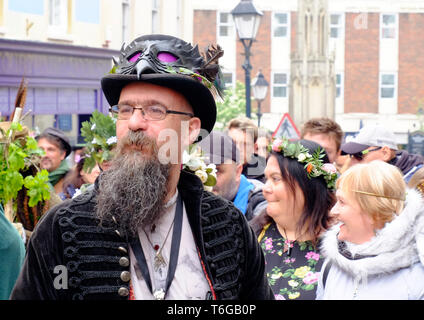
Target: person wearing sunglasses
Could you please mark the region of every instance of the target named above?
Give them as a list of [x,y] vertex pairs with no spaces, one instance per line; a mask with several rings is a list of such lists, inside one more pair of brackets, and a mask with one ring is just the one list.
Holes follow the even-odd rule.
[[341,155],[350,155],[350,166],[360,163],[368,163],[374,160],[381,160],[397,167],[403,173],[405,182],[408,183],[414,173],[424,165],[424,159],[421,155],[411,154],[404,150],[399,150],[397,146],[396,137],[393,132],[381,125],[369,125],[363,127],[359,132],[356,137],[349,142],[342,144],[341,149]]

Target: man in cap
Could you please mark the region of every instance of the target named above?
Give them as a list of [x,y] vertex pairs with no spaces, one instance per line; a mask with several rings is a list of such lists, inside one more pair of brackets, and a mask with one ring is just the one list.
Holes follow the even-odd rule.
[[[197,139],[200,130],[202,138],[213,129],[216,117],[216,107],[213,93],[219,92],[221,88],[212,84],[220,84],[218,59],[222,54],[219,47],[211,47],[204,56],[200,55],[197,47],[177,38],[164,35],[147,35],[138,38],[122,49],[110,74],[102,78],[102,88],[117,120],[116,127],[118,142],[115,157],[110,168],[99,176],[92,191],[83,194],[54,208],[40,223],[28,246],[28,255],[12,295],[12,299],[249,299],[272,299],[273,295],[267,281],[264,269],[264,257],[253,233],[242,214],[232,203],[205,191],[199,177],[181,170],[182,150]],[[68,287],[64,290],[54,273],[58,265],[67,266]]]
[[367,163],[376,160],[382,160],[399,168],[402,172],[404,176],[405,182],[408,182],[414,173],[424,165],[424,159],[421,155],[411,154],[404,150],[398,150],[396,141],[396,137],[393,132],[392,132],[385,127],[380,125],[369,125],[363,127],[359,132],[355,138],[341,146],[342,155],[349,155],[351,158],[351,165],[359,163]]
[[54,188],[57,194],[62,192],[63,181],[70,168],[65,158],[71,153],[71,146],[68,138],[61,130],[50,127],[45,130],[38,136],[36,138],[39,147],[44,150],[45,154],[42,158],[40,164],[41,169],[46,169],[49,173],[49,182]]
[[214,131],[199,143],[205,157],[205,162],[216,164],[217,174],[217,182],[213,189],[213,193],[219,195],[228,200],[232,201],[235,205],[245,216],[247,220],[250,220],[266,208],[267,203],[262,193],[263,183],[255,179],[249,179],[242,173],[243,165],[241,162],[238,149],[235,142],[226,134],[218,131]]

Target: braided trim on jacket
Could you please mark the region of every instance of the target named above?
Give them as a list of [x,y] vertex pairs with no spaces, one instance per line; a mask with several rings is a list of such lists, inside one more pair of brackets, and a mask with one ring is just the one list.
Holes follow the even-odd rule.
[[87,192],[71,200],[68,206],[64,206],[57,211],[58,223],[63,242],[64,262],[68,272],[69,282],[69,290],[64,290],[70,299],[76,300],[93,299],[127,299],[129,290],[129,270],[128,244],[114,229],[112,223],[99,226],[99,221],[95,216],[95,197],[93,191]]
[[202,231],[206,255],[205,259],[209,266],[211,271],[214,285],[214,289],[218,299],[238,299],[241,288],[242,279],[244,275],[245,247],[245,241],[242,227],[244,218],[231,202],[223,200],[208,192],[204,192],[202,201],[201,210]]

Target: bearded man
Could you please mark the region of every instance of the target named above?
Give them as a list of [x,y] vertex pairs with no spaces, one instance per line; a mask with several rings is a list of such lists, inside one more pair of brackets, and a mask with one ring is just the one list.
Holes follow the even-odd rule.
[[[177,38],[163,35],[149,35],[137,38],[122,50],[111,73],[102,79],[102,88],[117,120],[116,127],[118,142],[116,156],[108,170],[103,172],[96,181],[94,189],[62,204],[47,213],[39,224],[30,241],[24,266],[11,295],[12,299],[233,299],[274,299],[265,275],[264,258],[255,236],[241,213],[230,202],[205,191],[199,177],[181,170],[182,150],[212,130],[216,119],[216,107],[213,94],[221,89],[212,85],[220,82],[220,70],[217,59],[222,53],[219,48],[212,47],[202,58],[197,48]],[[62,272],[66,272],[68,281],[63,281]]]

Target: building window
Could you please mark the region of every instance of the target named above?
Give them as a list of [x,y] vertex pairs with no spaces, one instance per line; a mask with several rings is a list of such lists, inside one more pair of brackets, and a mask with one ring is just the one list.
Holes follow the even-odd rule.
[[[100,22],[100,0],[74,0],[75,8],[75,20],[82,22],[95,24],[99,24]],[[72,1],[69,0],[68,3],[70,5]]]
[[396,74],[390,73],[382,73],[380,76],[380,98],[390,99],[395,97],[396,85]]
[[397,20],[397,15],[393,14],[382,14],[381,17],[381,38],[384,39],[394,39],[396,38]]
[[67,0],[49,0],[49,26],[56,31],[62,33],[66,33],[68,16],[68,5]]
[[129,40],[130,36],[129,32],[130,18],[130,7],[129,0],[123,0],[122,3],[122,42],[125,42]]
[[60,115],[56,115],[56,122],[58,129],[60,129],[62,131],[68,132],[72,131],[72,114],[62,114]]
[[342,15],[340,14],[331,14],[330,17],[330,37],[335,39],[343,37],[342,36],[343,24],[342,19]]
[[272,79],[273,97],[276,98],[286,98],[287,96],[287,74],[285,73],[274,73]]
[[231,72],[223,72],[223,81],[226,89],[231,88],[234,86],[233,73]]
[[152,33],[159,33],[160,31],[160,26],[159,7],[159,0],[152,0]]
[[343,92],[342,79],[342,75],[341,73],[337,73],[336,76],[336,98],[338,98],[342,97]]
[[[14,11],[27,13],[31,14],[44,15],[44,0],[10,0],[4,2],[9,4],[8,5],[8,9]],[[3,3],[4,1],[5,0],[0,1]]]
[[220,12],[218,15],[218,33],[220,37],[225,37],[232,36],[233,32],[233,22],[230,13],[226,12]]
[[286,13],[274,13],[273,16],[273,36],[275,37],[279,37],[284,38],[282,37],[287,37],[288,31],[288,14]]

